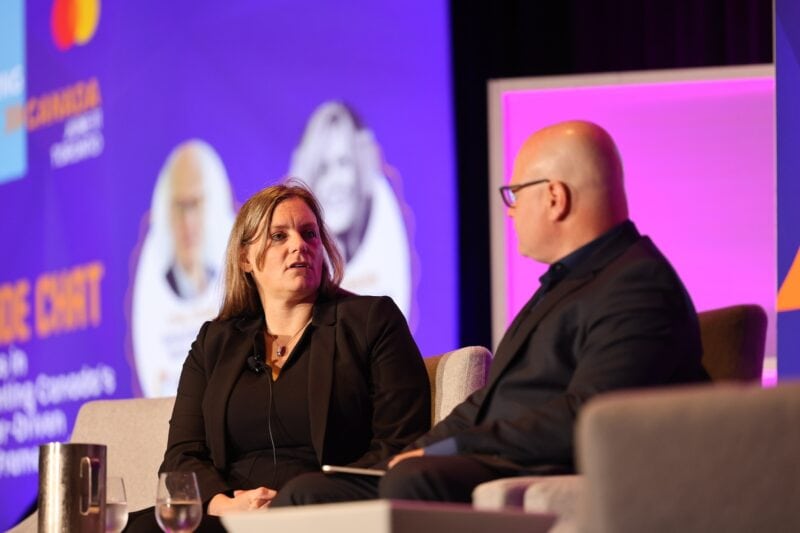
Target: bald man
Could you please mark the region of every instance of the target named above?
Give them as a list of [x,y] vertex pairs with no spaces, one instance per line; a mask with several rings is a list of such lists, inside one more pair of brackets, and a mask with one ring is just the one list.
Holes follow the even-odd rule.
[[641,236],[628,216],[621,160],[611,136],[599,126],[585,121],[569,121],[544,128],[528,138],[516,158],[511,183],[500,190],[514,224],[522,255],[550,265],[534,295],[517,315],[498,346],[487,383],[414,444],[413,449],[395,456],[379,482],[367,477],[307,475],[290,482],[279,496],[278,505],[327,502],[348,499],[382,498],[470,502],[472,489],[481,482],[514,475],[574,473],[573,449],[575,420],[580,409],[593,395],[611,390],[703,381],[709,379],[700,362],[702,350],[696,313],[690,298],[675,271],[649,238]]
[[204,211],[205,196],[202,160],[199,146],[192,142],[186,142],[178,148],[172,160],[169,176],[169,222],[174,244],[174,260],[166,274],[167,283],[179,298],[195,298],[205,291],[213,275],[213,270],[204,261],[204,232],[205,228]]

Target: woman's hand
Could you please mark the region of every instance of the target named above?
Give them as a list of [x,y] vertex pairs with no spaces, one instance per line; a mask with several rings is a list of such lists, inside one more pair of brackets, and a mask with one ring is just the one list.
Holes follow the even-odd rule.
[[270,503],[277,495],[277,491],[264,487],[248,490],[235,490],[233,498],[221,493],[215,495],[210,501],[208,507],[208,515],[220,516],[233,511],[244,511],[261,509],[267,507]]

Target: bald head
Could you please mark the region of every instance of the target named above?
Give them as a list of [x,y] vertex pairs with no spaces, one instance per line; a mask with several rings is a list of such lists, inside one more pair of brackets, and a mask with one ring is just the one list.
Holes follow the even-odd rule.
[[169,175],[170,207],[170,221],[174,243],[176,260],[186,272],[202,271],[202,258],[204,231],[203,209],[205,200],[204,181],[203,175],[204,171],[198,147],[189,142],[177,149]]
[[508,211],[514,220],[522,254],[547,263],[554,262],[597,237],[609,229],[627,219],[628,215],[624,187],[622,166],[616,146],[608,133],[598,125],[584,121],[569,121],[551,125],[536,132],[527,139],[518,153],[515,161],[511,185],[518,185],[537,180],[549,180],[546,183],[517,190],[517,204]]

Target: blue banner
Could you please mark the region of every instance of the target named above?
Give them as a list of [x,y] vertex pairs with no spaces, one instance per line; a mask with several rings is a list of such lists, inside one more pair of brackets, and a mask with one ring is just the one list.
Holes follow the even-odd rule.
[[797,148],[800,144],[800,40],[800,4],[793,0],[777,0],[775,4],[776,21],[775,26],[777,139],[778,274],[779,288],[777,303],[778,313],[778,379],[790,379],[800,377],[800,210],[797,202],[800,197],[800,153]]

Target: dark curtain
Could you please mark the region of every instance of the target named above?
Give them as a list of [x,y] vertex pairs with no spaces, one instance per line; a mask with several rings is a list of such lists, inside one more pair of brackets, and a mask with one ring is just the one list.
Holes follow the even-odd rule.
[[488,197],[487,80],[497,78],[765,63],[772,63],[773,41],[773,13],[771,0],[509,0],[485,1],[452,0],[450,7],[459,203],[460,291],[460,342],[462,346],[477,344],[491,347],[491,318],[488,201],[501,200]]

